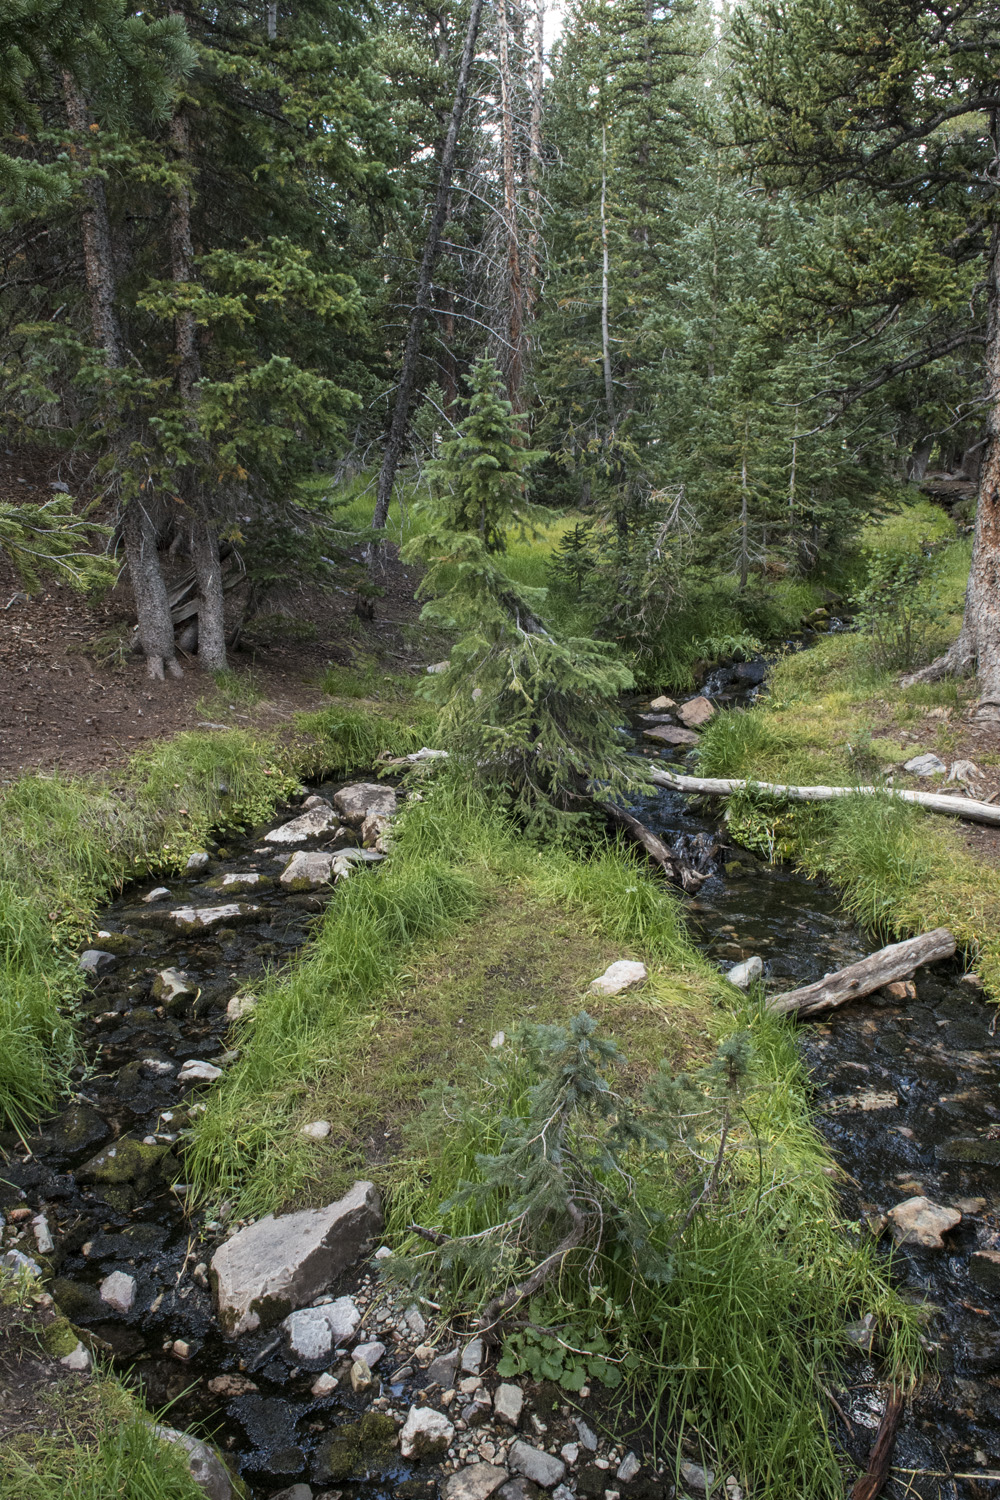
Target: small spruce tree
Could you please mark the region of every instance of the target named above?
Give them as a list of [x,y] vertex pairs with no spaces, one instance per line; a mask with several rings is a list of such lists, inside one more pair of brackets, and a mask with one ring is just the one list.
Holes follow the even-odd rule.
[[518,583],[502,560],[510,531],[531,524],[532,509],[527,500],[525,470],[545,455],[526,448],[520,423],[502,392],[502,376],[493,361],[483,358],[474,369],[469,412],[428,472],[432,490],[430,527],[406,546],[404,557],[424,563],[424,617],[458,633],[448,671],[437,677],[429,690],[444,705],[443,739],[460,767],[503,791],[516,814],[531,828],[551,827],[581,811],[595,792],[613,796],[642,777],[618,730],[613,706],[619,693],[633,684],[631,673],[609,646],[586,639],[559,639],[542,620],[546,591]]

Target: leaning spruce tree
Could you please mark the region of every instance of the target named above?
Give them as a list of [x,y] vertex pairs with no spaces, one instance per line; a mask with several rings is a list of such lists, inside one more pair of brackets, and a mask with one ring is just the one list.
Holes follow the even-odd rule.
[[531,508],[526,499],[525,471],[544,455],[525,447],[521,424],[505,396],[502,375],[492,360],[483,357],[474,368],[469,412],[428,470],[432,492],[429,529],[409,543],[403,555],[426,566],[421,592],[427,597],[423,616],[459,634],[446,672],[435,678],[431,690],[443,704],[443,736],[455,759],[475,766],[476,776],[503,790],[517,816],[533,829],[564,822],[585,808],[594,792],[612,794],[637,780],[635,763],[629,764],[613,710],[616,695],[633,684],[631,674],[607,645],[580,638],[560,639],[542,620],[546,590],[526,587],[515,580],[503,560],[510,531],[531,525]]

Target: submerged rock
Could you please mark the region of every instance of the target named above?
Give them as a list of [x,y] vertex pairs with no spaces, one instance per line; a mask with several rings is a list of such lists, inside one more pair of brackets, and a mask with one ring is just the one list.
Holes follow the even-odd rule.
[[645,982],[648,977],[647,969],[640,961],[619,960],[611,964],[603,975],[592,981],[588,990],[594,994],[608,996],[616,994],[626,989]]
[[699,737],[693,730],[668,724],[661,724],[644,730],[643,734],[646,739],[673,746],[693,746],[699,744]]
[[371,783],[358,783],[343,788],[334,795],[333,803],[346,822],[353,827],[361,828],[369,814],[388,818],[395,814],[397,806],[396,792],[390,785]]
[[160,1171],[169,1151],[168,1144],[148,1144],[130,1137],[121,1137],[81,1166],[77,1175],[80,1182],[116,1186],[131,1185],[141,1192],[145,1191]]
[[272,1325],[323,1292],[335,1277],[363,1255],[371,1239],[381,1231],[383,1221],[378,1193],[371,1182],[360,1181],[339,1201],[318,1209],[311,1209],[277,1217],[270,1215],[234,1235],[216,1250],[211,1262],[219,1316],[224,1332],[232,1338],[266,1324]]

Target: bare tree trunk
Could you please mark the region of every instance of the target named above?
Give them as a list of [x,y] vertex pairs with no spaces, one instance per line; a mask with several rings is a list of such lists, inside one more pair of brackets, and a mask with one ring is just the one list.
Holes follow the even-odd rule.
[[[84,182],[85,205],[81,217],[85,275],[90,303],[94,342],[103,350],[107,364],[114,369],[123,366],[122,339],[115,306],[116,283],[109,216],[103,179],[92,177]],[[70,73],[64,72],[63,77],[64,96],[69,126],[84,139],[90,127],[89,113],[81,91]]]
[[741,592],[746,588],[749,569],[749,533],[747,459],[746,451],[748,435],[745,429],[744,441],[741,464],[741,500],[740,523],[739,586]]
[[173,626],[167,592],[159,562],[157,527],[145,500],[136,498],[127,505],[123,519],[123,536],[130,579],[138,617],[138,632],[150,679],[163,681],[165,668],[172,676],[179,677],[183,674],[176,659]]
[[961,632],[949,651],[930,666],[904,680],[904,684],[924,680],[933,680],[951,674],[963,674],[975,666],[978,675],[979,703],[976,718],[989,721],[1000,721],[1000,225],[993,225],[988,264],[988,306],[986,356],[987,411],[985,448],[979,479],[979,492],[973,552]]
[[277,36],[277,26],[278,8],[277,3],[273,3],[273,0],[268,0],[266,7],[266,33],[268,40],[275,40]]
[[191,524],[191,553],[198,584],[198,656],[200,664],[208,670],[217,671],[226,669],[227,664],[224,621],[224,605],[221,566],[218,543],[213,529],[207,521],[198,517]]
[[[457,144],[465,110],[468,87],[479,29],[483,0],[472,0],[451,115],[441,157],[435,201],[418,274],[415,303],[408,330],[401,373],[378,481],[376,503],[372,525],[374,530],[382,530],[387,519],[395,478],[406,437],[420,351],[421,333],[432,302],[432,276],[448,208]],[[378,544],[373,542],[369,549],[369,559],[374,562],[379,554]]]
[[525,312],[528,319],[534,319],[541,286],[541,264],[540,253],[542,142],[542,126],[544,95],[544,34],[545,0],[536,0],[535,7],[532,60],[530,78],[529,175],[529,203],[530,229],[528,245],[529,255],[528,274],[525,298]]
[[602,356],[607,413],[612,434],[616,424],[609,332],[609,250],[606,207],[606,129],[602,125],[602,164],[600,208],[602,251],[602,291],[601,310]]
[[501,89],[501,121],[504,204],[508,246],[508,291],[509,303],[508,340],[510,347],[508,358],[508,392],[514,411],[520,411],[520,389],[522,378],[522,349],[523,299],[518,231],[514,155],[512,91],[509,52],[509,28],[507,0],[498,0],[499,54]]
[[[191,192],[186,176],[180,175],[172,194],[169,225],[172,281],[176,284],[189,283],[193,277],[194,256],[191,232]],[[180,307],[175,314],[175,350],[177,358],[177,388],[183,402],[188,403],[194,401],[194,386],[200,375],[200,362],[196,340],[197,329],[194,312]],[[170,137],[176,160],[183,174],[190,156],[190,135],[188,117],[178,108],[171,120]]]

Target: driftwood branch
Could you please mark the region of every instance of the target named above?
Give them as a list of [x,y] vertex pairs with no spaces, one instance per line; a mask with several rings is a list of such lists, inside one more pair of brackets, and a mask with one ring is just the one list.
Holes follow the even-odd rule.
[[708,877],[676,858],[666,843],[631,814],[611,803],[603,803],[602,807],[608,818],[626,830],[631,837],[644,848],[649,855],[663,870],[667,878],[689,892],[697,891]]
[[564,1238],[524,1281],[511,1287],[503,1294],[492,1299],[487,1305],[480,1318],[477,1331],[488,1342],[496,1342],[495,1328],[508,1310],[523,1300],[532,1296],[562,1264],[566,1255],[582,1241],[586,1224],[585,1215],[570,1202],[566,1204],[573,1226]]
[[776,784],[745,779],[707,778],[682,775],[651,767],[649,773],[652,780],[658,785],[685,792],[724,796],[747,789],[763,794],[790,800],[818,802],[854,795],[887,796],[919,805],[937,813],[1000,826],[1000,808],[978,800],[950,795],[871,786],[828,787]]
[[856,1482],[851,1491],[850,1500],[876,1500],[887,1480],[898,1428],[903,1415],[904,1399],[898,1388],[893,1387],[888,1400],[869,1459],[867,1471]]
[[956,950],[956,941],[949,929],[941,928],[911,939],[885,947],[863,960],[812,984],[769,999],[766,1006],[770,1012],[781,1014],[794,1012],[803,1016],[838,1007],[853,999],[869,994],[885,985],[909,976],[920,966],[952,956]]

